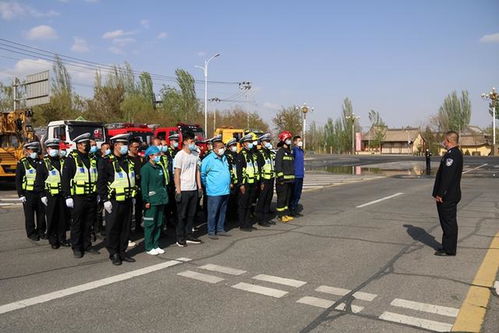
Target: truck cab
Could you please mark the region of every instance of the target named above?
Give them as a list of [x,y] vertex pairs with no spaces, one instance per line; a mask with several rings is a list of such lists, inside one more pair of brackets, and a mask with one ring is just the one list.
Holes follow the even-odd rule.
[[149,126],[145,124],[123,123],[114,123],[105,125],[108,137],[110,138],[116,135],[128,133],[130,134],[132,138],[138,139],[144,145],[150,145],[153,134],[153,129],[149,127]]
[[47,139],[52,139],[57,138],[66,143],[70,151],[76,149],[76,145],[73,140],[78,136],[85,133],[90,133],[93,140],[95,140],[99,149],[104,142],[106,142],[106,135],[104,123],[81,120],[60,120],[50,122],[47,127]]
[[204,155],[207,149],[206,139],[203,130],[201,126],[197,124],[192,124],[178,123],[176,127],[159,127],[154,130],[154,135],[159,138],[166,140],[167,144],[170,144],[169,136],[175,134],[179,134],[179,149],[182,149],[183,135],[184,132],[190,131],[194,133],[196,144],[200,149],[200,156]]

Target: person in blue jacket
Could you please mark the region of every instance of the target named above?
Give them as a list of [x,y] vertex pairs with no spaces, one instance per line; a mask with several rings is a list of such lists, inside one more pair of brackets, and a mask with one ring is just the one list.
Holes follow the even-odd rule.
[[225,146],[220,136],[213,141],[213,152],[205,157],[202,161],[201,168],[201,179],[203,186],[206,190],[207,199],[208,229],[208,236],[212,239],[218,239],[218,236],[227,236],[224,227],[228,200],[230,192],[231,176],[228,162],[225,153]]
[[298,204],[300,200],[302,192],[304,175],[304,155],[302,138],[299,136],[293,136],[293,143],[292,154],[294,157],[295,179],[291,198],[289,208],[291,216],[296,217],[303,215],[298,211]]

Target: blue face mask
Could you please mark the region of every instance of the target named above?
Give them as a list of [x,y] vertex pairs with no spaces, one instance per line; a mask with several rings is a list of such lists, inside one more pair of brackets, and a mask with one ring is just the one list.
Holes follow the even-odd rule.
[[190,145],[189,143],[189,149],[192,151],[196,151],[196,147],[195,143],[191,143]]
[[60,152],[60,156],[63,157],[65,157],[67,153],[66,150],[61,150]]
[[253,144],[251,141],[247,146],[247,149],[252,149],[254,145]]
[[168,146],[162,146],[161,152],[162,151],[163,152],[167,152],[168,150]]
[[157,156],[154,156],[153,160],[157,163],[159,163],[161,158],[158,154]]
[[266,148],[268,149],[272,149],[272,144],[270,142],[266,142],[265,145]]
[[36,159],[38,155],[36,152],[32,152],[34,153],[30,153],[29,157],[32,159]]
[[176,148],[178,148],[179,143],[174,141],[173,143],[173,147]]
[[104,152],[104,156],[110,155],[111,154],[111,150],[110,149],[106,149]]
[[124,155],[128,153],[128,146],[124,145],[120,147],[120,151],[121,155]]
[[89,153],[96,153],[98,149],[97,146],[91,146]]
[[52,149],[48,152],[50,157],[54,157],[58,156],[59,152],[57,149]]

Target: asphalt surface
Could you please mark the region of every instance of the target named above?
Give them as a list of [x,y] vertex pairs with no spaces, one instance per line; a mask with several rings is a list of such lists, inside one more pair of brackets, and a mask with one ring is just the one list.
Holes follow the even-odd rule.
[[[229,237],[211,241],[201,230],[203,244],[177,248],[171,238],[161,240],[167,253],[156,257],[147,256],[140,245],[130,251],[137,262],[116,267],[110,263],[103,248],[100,255],[86,255],[81,259],[74,259],[69,249],[52,250],[46,241],[32,242],[25,237],[22,210],[14,204],[0,207],[0,332],[138,332],[234,332],[416,332],[451,327],[492,239],[499,230],[499,203],[498,190],[499,158],[466,158],[462,184],[463,196],[458,213],[459,235],[458,255],[454,257],[437,257],[432,254],[442,238],[434,201],[430,196],[434,178],[410,171],[423,165],[422,158],[390,157],[327,157],[315,156],[307,162],[306,189],[302,199],[304,216],[291,222],[246,233],[231,228]],[[171,266],[100,286],[97,281],[178,259],[189,257],[190,261],[178,260]],[[27,299],[83,285],[86,287],[65,297],[46,296],[37,299],[41,303],[10,310],[1,306],[17,302],[30,304]],[[498,332],[497,316],[498,295],[492,296],[483,332]],[[0,199],[14,197],[11,186],[3,183]],[[346,171],[327,173],[327,166],[347,166]],[[408,323],[389,322],[401,315]],[[426,329],[414,326],[423,323],[430,325]],[[248,286],[260,292],[247,292]],[[219,265],[227,268],[222,269],[207,265]],[[362,175],[355,175],[358,166]]]

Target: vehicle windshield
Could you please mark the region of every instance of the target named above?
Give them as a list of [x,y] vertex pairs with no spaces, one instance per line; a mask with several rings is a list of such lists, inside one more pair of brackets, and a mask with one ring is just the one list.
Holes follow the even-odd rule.
[[151,139],[153,135],[152,133],[142,132],[132,132],[131,135],[131,137],[139,140],[143,143],[146,143],[148,146],[151,142]]
[[78,136],[85,133],[89,133],[91,134],[93,139],[97,141],[104,141],[104,127],[100,126],[78,125],[70,125],[68,126],[69,136],[71,141]]
[[22,142],[21,138],[14,134],[7,134],[3,135],[0,135],[0,147],[3,148],[16,148],[20,147],[23,142]]

